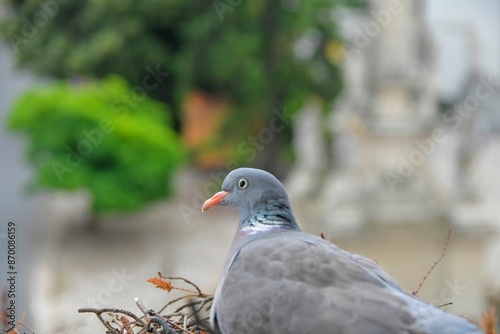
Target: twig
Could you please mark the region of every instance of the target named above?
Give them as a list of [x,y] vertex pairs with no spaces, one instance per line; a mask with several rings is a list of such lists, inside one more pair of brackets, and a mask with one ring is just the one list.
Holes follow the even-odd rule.
[[129,319],[125,316],[123,316],[119,319],[122,324],[126,334],[134,334],[133,329],[132,331],[131,325]]
[[147,309],[139,298],[135,297],[135,302],[138,307],[144,315],[145,316],[151,315],[151,312],[155,312]]
[[[21,320],[16,321],[17,325],[18,323],[18,328],[12,328],[12,331],[7,332],[10,333],[18,333],[20,328],[23,327],[27,329],[33,334],[35,334],[34,330],[28,325],[25,322],[24,324],[25,315],[26,317],[26,312],[23,312],[22,317],[21,315]],[[6,319],[1,313],[0,316],[0,320],[6,320]],[[4,331],[4,332],[8,333],[5,331]]]
[[23,312],[22,316],[20,321],[17,321],[17,322],[19,326],[19,330],[21,326],[27,329],[33,334],[35,334],[33,329],[25,323],[24,324],[25,315],[26,317],[26,312]]
[[174,288],[174,289],[188,292],[196,293],[201,296],[205,296],[205,295],[197,285],[190,281],[184,278],[180,277],[167,277],[163,276],[161,272],[158,272],[159,277],[163,279],[170,280],[181,280],[190,285],[196,289],[196,291],[192,291],[192,290],[175,287]]
[[[89,312],[95,313],[99,320],[106,328],[106,333],[113,334],[134,334],[134,326],[139,326],[142,328],[136,334],[190,334],[213,333],[207,327],[209,316],[200,317],[198,313],[207,311],[213,301],[213,295],[202,293],[200,289],[193,283],[186,279],[178,277],[165,277],[159,272],[159,278],[165,281],[176,280],[181,280],[187,284],[191,285],[195,290],[173,288],[183,291],[185,295],[170,301],[162,308],[160,312],[147,308],[139,298],[135,298],[135,302],[143,316],[135,315],[128,311],[112,308],[96,309],[92,308],[88,308],[77,310],[81,313]],[[165,314],[160,314],[169,306],[175,306],[173,313]],[[102,313],[112,317],[112,321],[107,321]],[[121,317],[116,313],[121,313],[126,316]],[[135,323],[130,321],[134,319]]]
[[145,327],[146,325],[142,320],[133,313],[129,311],[121,309],[113,308],[104,308],[100,309],[92,308],[82,308],[77,310],[80,313],[95,313],[98,318],[103,325],[112,333],[117,334],[122,334],[111,326],[107,320],[102,317],[102,313],[121,313],[130,317],[134,319],[137,323],[141,325],[141,327]]
[[186,296],[184,297],[189,299],[189,303],[181,306],[174,311],[174,313],[177,313],[188,307],[192,308],[193,307],[200,304],[201,306],[202,307],[198,309],[198,311],[202,309],[205,305],[213,300],[213,297],[208,297],[204,299],[197,301],[193,301],[193,296]]
[[167,308],[171,305],[176,303],[181,300],[188,298],[203,298],[205,299],[202,299],[207,301],[205,304],[213,300],[213,296],[211,295],[203,295],[207,297],[203,297],[199,295],[186,295],[172,300],[162,307],[158,313],[161,313]]
[[[199,327],[210,332],[212,332],[210,329],[210,325],[206,323],[207,322],[203,319],[199,317],[199,310],[201,309],[196,309],[194,306],[200,302],[194,302],[190,304],[193,316],[194,316],[195,324],[199,325],[197,326]],[[202,302],[202,303],[206,300],[203,300]],[[201,308],[203,308],[203,306],[202,304]]]
[[180,330],[184,333],[189,334],[196,334],[194,333],[193,332],[188,330],[189,329],[184,329],[182,326],[178,325],[177,324],[173,322],[169,322],[169,324],[170,324],[176,328]]
[[450,228],[447,235],[445,246],[441,255],[434,263],[428,271],[420,282],[418,288],[414,291],[412,291],[412,294],[418,296],[418,294],[424,283],[436,266],[444,257],[446,253],[449,242],[451,235],[451,228]]
[[[162,328],[162,331],[159,333],[168,334],[176,334],[174,330],[171,328],[170,323],[166,320],[159,316],[155,315],[149,319],[147,329],[151,328],[151,323],[154,323],[158,325]],[[171,324],[174,325],[176,324]]]
[[[165,316],[165,319],[158,315],[155,311],[151,310],[147,310],[143,303],[136,297],[136,304],[141,310],[148,319],[149,317],[148,328],[149,328],[150,323],[153,322],[161,326],[164,331],[163,333],[170,334],[175,334],[175,331],[170,327],[172,326],[180,330],[184,333],[191,334],[195,334],[187,329],[186,327],[180,326],[173,321],[168,319],[169,316]],[[187,319],[186,315],[179,312],[184,308],[190,305],[183,305],[174,312],[171,316],[181,316],[181,318]],[[185,299],[187,297],[184,297],[177,300]]]
[[482,328],[483,327],[479,322],[474,320],[463,314],[459,315],[463,318],[464,318],[470,322],[476,325],[477,326]]

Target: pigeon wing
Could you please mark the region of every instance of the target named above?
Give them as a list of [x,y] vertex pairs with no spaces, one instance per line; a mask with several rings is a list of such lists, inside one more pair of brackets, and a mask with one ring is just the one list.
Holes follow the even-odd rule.
[[395,288],[381,278],[360,266],[356,257],[319,238],[312,239],[307,235],[300,232],[277,237],[266,237],[252,241],[241,248],[230,265],[215,302],[217,308],[215,317],[222,333],[301,333],[370,333],[374,334],[381,333],[415,334],[424,332],[411,329],[416,320],[406,309],[408,305],[404,300],[391,293]]

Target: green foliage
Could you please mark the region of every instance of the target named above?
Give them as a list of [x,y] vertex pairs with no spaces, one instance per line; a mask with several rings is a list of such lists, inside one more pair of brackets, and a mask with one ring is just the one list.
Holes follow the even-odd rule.
[[135,95],[124,79],[116,76],[111,76],[98,83],[67,84],[61,83],[45,88],[41,88],[25,93],[16,103],[10,116],[9,125],[11,129],[25,133],[29,140],[28,158],[36,170],[36,176],[32,186],[36,189],[59,189],[70,190],[85,187],[93,194],[93,208],[94,212],[119,211],[136,209],[154,200],[168,196],[171,192],[173,173],[185,157],[185,152],[176,133],[171,127],[168,111],[163,104],[139,94]]
[[[293,0],[272,1],[258,0],[245,1],[149,0],[66,1],[58,0],[9,0],[16,14],[0,25],[0,34],[16,49],[19,62],[45,75],[67,78],[75,74],[94,77],[103,77],[110,73],[117,73],[125,77],[133,86],[140,85],[146,73],[145,66],[158,66],[171,74],[167,83],[151,93],[173,107],[177,117],[183,97],[193,89],[216,93],[230,99],[237,107],[235,114],[245,118],[262,115],[270,117],[272,108],[297,110],[311,93],[317,95],[330,102],[340,90],[341,85],[337,61],[331,52],[332,46],[340,39],[331,13],[336,7],[356,4],[360,0],[309,0],[305,1]],[[46,21],[40,20],[45,15]]]

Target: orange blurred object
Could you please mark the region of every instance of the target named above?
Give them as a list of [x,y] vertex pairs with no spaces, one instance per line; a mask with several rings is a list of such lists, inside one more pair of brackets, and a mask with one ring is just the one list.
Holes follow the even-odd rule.
[[197,91],[188,94],[183,103],[182,138],[186,147],[194,154],[194,160],[197,166],[204,169],[213,169],[222,167],[233,157],[234,153],[232,143],[225,141],[223,142],[220,136],[223,124],[231,112],[231,104],[225,99]]

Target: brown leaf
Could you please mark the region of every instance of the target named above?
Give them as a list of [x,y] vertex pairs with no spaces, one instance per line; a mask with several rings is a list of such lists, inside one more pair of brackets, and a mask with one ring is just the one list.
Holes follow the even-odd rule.
[[121,322],[123,326],[124,331],[125,329],[125,334],[134,334],[134,332],[131,327],[130,321],[129,320],[126,316],[122,316],[120,319]]
[[496,310],[493,306],[489,311],[483,314],[482,321],[482,326],[485,332],[485,334],[499,334],[496,330],[496,325],[498,320],[496,316]]
[[172,284],[168,281],[166,281],[160,278],[154,277],[153,278],[149,278],[147,281],[153,284],[158,288],[166,291],[169,292],[173,289]]

